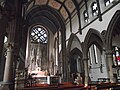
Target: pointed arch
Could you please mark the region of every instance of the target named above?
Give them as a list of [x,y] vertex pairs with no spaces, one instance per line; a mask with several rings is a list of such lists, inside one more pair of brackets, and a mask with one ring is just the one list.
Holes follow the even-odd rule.
[[[81,72],[84,70],[79,68],[84,66],[81,65],[83,65],[82,60],[83,55],[81,50],[83,50],[79,48],[81,48],[81,43],[79,39],[76,35],[72,33],[69,39],[67,47],[67,58],[69,66],[70,71],[69,76],[69,80],[71,77],[70,76],[72,75],[70,74],[78,71],[78,67],[80,71],[81,69]],[[72,48],[72,46],[74,43],[74,41],[78,43],[77,46],[73,46]],[[79,58],[78,62],[75,58],[76,57],[77,58]]]
[[116,24],[120,22],[120,10],[116,11],[111,20],[108,26],[106,34],[106,48],[107,50],[111,50],[112,48],[112,37],[114,34],[113,35],[116,25]]
[[78,72],[80,73],[84,73],[84,68],[83,70],[84,65],[83,67],[82,53],[76,46],[75,48],[71,50],[69,54],[70,54],[69,59],[70,70],[70,74]]
[[75,47],[75,48],[70,51],[70,55],[77,54],[82,58],[82,53],[79,49]]
[[90,46],[93,44],[95,44],[97,46],[101,53],[102,53],[103,47],[103,43],[100,32],[92,28],[90,28],[85,38],[83,45],[83,50],[85,57],[83,58],[87,58],[88,51]]
[[[45,25],[47,29],[48,28],[53,34],[54,36],[55,34],[56,33],[60,31],[61,34],[59,35],[62,35],[61,38],[59,38],[61,42],[61,51],[62,57],[61,55],[62,59],[62,63],[63,63],[62,65],[63,69],[62,67],[63,71],[62,69],[63,76],[63,80],[67,80],[65,81],[69,80],[67,79],[68,75],[68,68],[66,66],[68,63],[66,59],[66,40],[65,42],[66,38],[66,31],[65,22],[61,14],[55,9],[47,5],[47,6],[45,5],[41,5],[43,6],[36,6],[32,8],[26,13],[26,18],[25,16],[26,22],[26,27],[29,27],[34,24],[41,24],[41,23]],[[48,52],[50,51],[48,48]],[[48,59],[49,61],[50,56]]]
[[[37,6],[35,7],[30,10],[28,10],[30,11],[26,13],[26,19],[28,23],[28,26],[32,19],[34,21],[36,17],[38,17],[42,16],[46,18],[54,24],[58,31],[60,27],[61,29],[60,30],[61,32],[65,30],[65,23],[63,18],[59,12],[53,8],[49,6]],[[40,19],[39,22],[45,22],[43,20],[41,21]],[[37,18],[36,20],[38,20]]]
[[77,39],[78,42],[81,46],[81,43],[79,39],[76,35],[72,33],[69,39],[67,47],[67,51],[70,52],[71,48],[71,46],[73,42],[74,39]]

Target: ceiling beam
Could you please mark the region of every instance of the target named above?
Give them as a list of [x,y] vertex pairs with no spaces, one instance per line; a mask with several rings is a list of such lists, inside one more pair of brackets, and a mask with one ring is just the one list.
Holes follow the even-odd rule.
[[59,10],[59,13],[61,8],[62,8],[62,5],[65,9],[67,13],[70,20],[70,30],[72,33],[72,24],[71,19],[71,15],[69,11],[65,5],[66,4],[64,4],[66,0],[63,2],[58,1],[60,0],[54,0],[61,4],[61,6]]

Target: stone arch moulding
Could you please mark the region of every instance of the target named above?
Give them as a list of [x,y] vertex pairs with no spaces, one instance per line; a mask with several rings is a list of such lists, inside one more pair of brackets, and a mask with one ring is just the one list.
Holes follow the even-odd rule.
[[[62,34],[62,30],[63,32],[66,28],[65,27],[65,23],[63,18],[59,12],[53,8],[48,6],[37,6],[39,7],[35,7],[28,12],[27,11],[26,18],[27,22],[28,21],[33,18],[35,18],[33,16],[37,17],[36,16],[36,15],[40,16],[44,16],[48,18],[50,20],[52,19],[48,17],[50,16],[45,14],[44,13],[49,13],[51,16],[52,17],[54,18],[54,21],[55,19],[57,24],[58,22],[59,28],[62,28],[60,29]],[[36,13],[37,11],[37,15]],[[40,12],[41,14],[39,14]],[[38,14],[38,12],[39,12],[39,13]],[[43,13],[42,13],[42,12],[43,12]]]
[[[56,29],[55,33],[57,33],[59,30],[62,36],[61,39],[60,37],[62,43],[61,44],[61,52],[62,56],[61,54],[62,62],[62,68],[63,66],[62,70],[63,76],[63,81],[67,81],[68,79],[67,80],[68,74],[68,68],[66,66],[68,62],[66,60],[66,40],[65,42],[66,38],[66,31],[65,22],[61,14],[55,9],[49,6],[44,5],[42,6],[35,6],[34,8],[34,6],[26,13],[26,17],[25,18],[28,26],[31,21],[32,20],[37,23],[41,23],[45,22],[43,23],[47,22],[45,20],[43,21],[42,19],[42,21],[38,19],[39,20],[35,19],[41,17],[47,18],[48,21],[48,18],[50,22],[51,21],[57,29]],[[51,28],[49,27],[48,27],[49,29]],[[51,30],[52,32],[52,29]]]
[[70,51],[70,55],[77,54],[79,55],[82,60],[82,56],[83,56],[81,51],[76,47]]
[[84,55],[83,55],[85,59],[87,58],[87,54],[90,46],[93,44],[95,44],[97,46],[101,53],[102,53],[103,47],[103,43],[100,32],[94,29],[90,28],[88,32],[82,45],[83,49],[83,51]]
[[[69,66],[71,61],[71,57],[72,59],[73,55],[77,55],[80,56],[81,60],[83,56],[83,55],[81,50],[83,49],[80,50],[78,45],[78,47],[76,47],[76,46],[71,49],[72,44],[75,38],[80,45],[81,48],[81,43],[79,39],[76,35],[72,33],[69,39],[67,47],[67,59]],[[72,66],[68,67],[70,68]],[[70,71],[71,73],[71,68]],[[70,73],[69,72],[69,74],[70,74]]]
[[111,50],[112,48],[112,36],[114,29],[115,26],[117,22],[120,18],[120,10],[116,11],[111,20],[108,26],[106,33],[106,50]]
[[[56,33],[58,29],[59,30],[60,30],[62,37],[61,36],[61,41],[64,42],[61,46],[62,46],[62,51],[65,52],[66,46],[65,39],[66,41],[66,36],[65,32],[66,30],[65,23],[63,18],[59,12],[53,8],[48,6],[36,6],[38,7],[34,7],[26,13],[25,20],[26,18],[27,25],[29,25],[30,21],[33,20],[32,22],[35,22],[37,25],[37,23],[41,23],[42,24],[43,23],[44,25],[46,21],[37,20],[39,19],[38,17],[41,17],[39,18],[43,17],[50,22],[52,22],[52,24],[51,25],[55,27]],[[53,30],[54,29],[50,29],[52,28],[48,26],[49,29]],[[47,24],[50,25],[50,24],[51,23]],[[36,13],[37,11],[37,15]],[[37,16],[37,19],[36,18]],[[55,19],[52,19],[53,18]]]
[[[84,64],[82,59],[83,55],[81,51],[80,52],[80,48],[79,50],[77,47],[73,48],[69,53],[70,54],[69,57],[69,62],[68,60],[69,63],[68,64],[70,69],[69,73],[70,71],[70,74],[74,73],[79,71],[79,74],[80,72],[83,73],[84,73],[84,70],[82,69],[81,68],[83,68],[84,65],[82,64]],[[81,69],[81,71],[78,70],[80,70]]]
[[[70,36],[67,47],[67,55],[68,53],[68,56],[71,51],[71,46],[73,42],[73,41],[76,37],[78,43],[79,43],[81,47],[81,43],[79,39],[76,35],[72,33]],[[75,46],[73,49],[76,48]],[[80,51],[81,51],[81,50],[80,49]]]

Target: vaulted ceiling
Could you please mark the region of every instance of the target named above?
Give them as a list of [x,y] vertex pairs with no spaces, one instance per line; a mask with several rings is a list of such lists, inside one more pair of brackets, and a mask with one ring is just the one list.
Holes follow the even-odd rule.
[[66,22],[70,20],[69,19],[77,13],[79,13],[78,8],[79,10],[79,4],[84,0],[28,0],[28,2],[26,4],[26,10],[29,11],[32,7],[40,5],[41,6],[42,5],[49,6],[55,9],[60,12],[60,13],[63,17]]
[[[63,23],[64,21],[64,25],[70,21],[70,25],[71,25],[71,21],[72,17],[76,14],[78,18],[78,20],[80,20],[80,17],[79,6],[83,0],[28,0],[24,5],[24,13],[26,14],[29,21],[30,25],[33,25],[30,23],[39,23],[43,24],[49,28],[54,34],[62,25],[60,27],[60,20],[58,20],[61,16]],[[57,11],[59,13],[60,17],[57,17],[53,11]],[[80,24],[80,21],[78,21],[79,22]]]

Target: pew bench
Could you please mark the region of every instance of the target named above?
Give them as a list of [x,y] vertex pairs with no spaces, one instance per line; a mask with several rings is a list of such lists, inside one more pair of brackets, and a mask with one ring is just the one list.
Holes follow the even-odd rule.
[[[115,90],[116,87],[116,90],[120,90],[120,85],[120,84],[116,83],[100,83],[102,84],[97,84],[96,86],[97,90],[107,90],[112,89],[110,90]],[[117,89],[118,87],[119,89]]]
[[96,82],[110,82],[110,78],[98,78],[98,81]]

